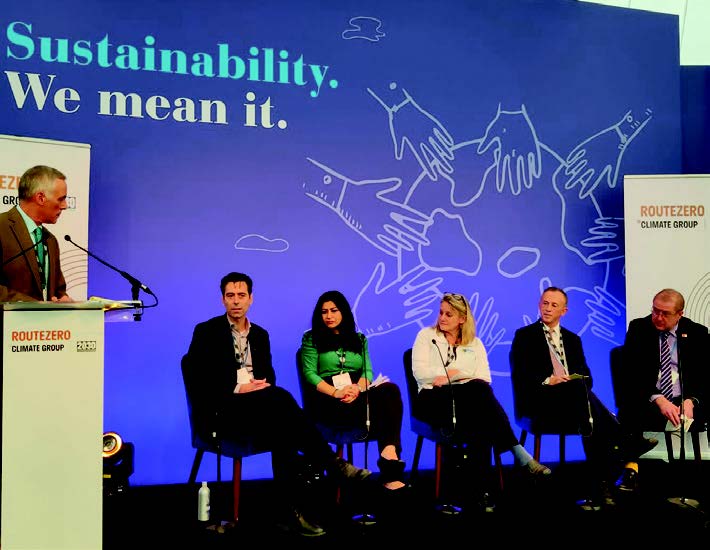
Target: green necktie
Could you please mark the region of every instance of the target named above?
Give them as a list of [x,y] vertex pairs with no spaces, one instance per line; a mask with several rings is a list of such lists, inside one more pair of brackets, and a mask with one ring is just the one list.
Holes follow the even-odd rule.
[[42,227],[37,227],[34,231],[34,236],[36,245],[36,249],[42,287],[44,289],[46,285],[45,268],[45,251],[44,244],[42,241]]

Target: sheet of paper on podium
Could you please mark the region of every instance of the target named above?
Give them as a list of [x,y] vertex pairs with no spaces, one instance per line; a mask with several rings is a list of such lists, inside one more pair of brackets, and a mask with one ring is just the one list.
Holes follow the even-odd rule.
[[100,304],[104,308],[106,322],[113,322],[134,321],[142,315],[143,311],[143,303],[139,300],[116,300],[95,296],[91,296],[88,301],[92,303]]

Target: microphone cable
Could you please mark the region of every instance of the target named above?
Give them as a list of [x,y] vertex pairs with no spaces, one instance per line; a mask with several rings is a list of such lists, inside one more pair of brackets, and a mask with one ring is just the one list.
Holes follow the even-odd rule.
[[[442,435],[449,437],[455,433],[456,427],[456,420],[455,399],[453,387],[447,368],[449,363],[445,363],[442,356],[441,351],[435,338],[434,337],[431,341],[438,353],[447,379],[450,390],[451,395],[452,409],[452,430],[451,434],[446,434],[442,429]],[[455,345],[454,347],[454,355],[455,353]]]

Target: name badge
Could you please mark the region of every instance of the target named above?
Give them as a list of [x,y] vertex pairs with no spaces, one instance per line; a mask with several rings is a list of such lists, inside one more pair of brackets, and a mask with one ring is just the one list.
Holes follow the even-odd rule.
[[333,386],[338,390],[352,384],[352,382],[349,373],[340,373],[340,374],[333,376],[332,379]]
[[253,380],[247,368],[244,367],[237,370],[237,384],[244,384],[249,383]]

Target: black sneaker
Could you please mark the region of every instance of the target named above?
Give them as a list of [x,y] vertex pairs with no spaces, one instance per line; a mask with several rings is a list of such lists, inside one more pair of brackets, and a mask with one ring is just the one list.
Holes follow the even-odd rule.
[[307,520],[301,512],[294,511],[285,521],[279,524],[280,528],[291,533],[306,537],[318,537],[326,534],[326,531],[318,525]]

